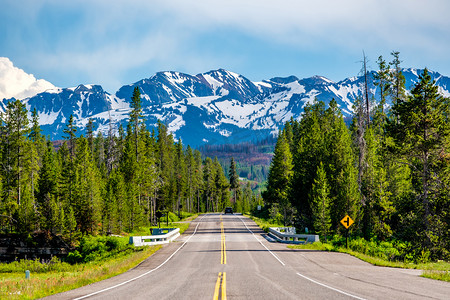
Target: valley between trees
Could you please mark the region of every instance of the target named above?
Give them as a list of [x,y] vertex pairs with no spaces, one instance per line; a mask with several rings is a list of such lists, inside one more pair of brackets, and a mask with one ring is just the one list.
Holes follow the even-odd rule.
[[[50,237],[58,235],[73,249],[86,237],[129,233],[158,224],[157,212],[161,212],[173,220],[184,213],[218,212],[231,205],[235,212],[250,213],[276,225],[293,225],[300,230],[319,234],[323,241],[341,246],[346,233],[339,221],[348,214],[356,223],[348,231],[356,249],[364,253],[371,249],[383,248],[381,256],[385,259],[408,262],[422,262],[450,259],[450,222],[449,99],[442,97],[426,69],[410,93],[406,92],[397,53],[393,52],[394,59],[390,66],[380,57],[378,74],[374,81],[381,91],[381,99],[370,99],[367,92],[354,105],[355,116],[348,127],[336,102],[332,100],[328,106],[319,101],[306,105],[301,120],[290,120],[280,132],[273,153],[270,139],[255,146],[250,144],[235,146],[205,146],[202,150],[207,156],[175,139],[164,124],[159,121],[156,133],[147,129],[143,119],[139,87],[135,88],[132,97],[132,111],[126,128],[120,127],[116,130],[111,121],[108,136],[94,135],[93,121],[87,124],[86,135],[79,136],[72,116],[63,127],[65,139],[56,151],[53,143],[41,134],[38,114],[33,110],[30,123],[25,105],[19,101],[10,102],[1,120],[0,219],[0,232],[31,237],[31,232],[44,232]],[[260,182],[267,177],[266,189]],[[227,155],[217,158],[217,154],[225,151]],[[262,187],[262,195],[254,192]],[[239,156],[243,152],[252,157]],[[265,167],[271,158],[270,168]]]

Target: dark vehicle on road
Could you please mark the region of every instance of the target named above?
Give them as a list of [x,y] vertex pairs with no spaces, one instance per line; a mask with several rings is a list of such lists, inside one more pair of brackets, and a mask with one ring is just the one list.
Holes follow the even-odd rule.
[[226,207],[224,213],[227,214],[233,214],[233,209],[230,207]]

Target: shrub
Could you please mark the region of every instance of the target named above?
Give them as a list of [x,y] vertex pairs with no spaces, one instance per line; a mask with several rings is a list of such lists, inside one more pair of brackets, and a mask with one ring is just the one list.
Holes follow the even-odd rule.
[[29,260],[23,259],[19,261],[16,261],[9,263],[0,264],[0,273],[20,273],[24,272],[28,270],[33,273],[43,273],[51,271],[69,271],[71,267],[68,263],[62,262],[57,257],[53,257],[48,263],[42,263],[37,259],[33,260]]
[[70,252],[66,258],[66,261],[73,264],[76,263],[96,261],[105,258],[113,256],[123,252],[133,251],[132,246],[128,245],[125,239],[116,237],[108,236],[102,236],[98,237],[90,236],[86,236],[81,239],[80,244],[74,251]]

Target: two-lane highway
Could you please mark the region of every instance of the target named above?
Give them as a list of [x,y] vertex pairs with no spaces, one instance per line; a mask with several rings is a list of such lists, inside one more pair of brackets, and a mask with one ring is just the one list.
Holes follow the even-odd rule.
[[418,277],[418,271],[375,267],[345,254],[289,249],[284,244],[272,243],[264,239],[264,234],[252,220],[239,215],[206,214],[194,221],[187,232],[175,242],[166,246],[133,270],[107,280],[74,290],[49,297],[49,299],[242,299],[425,299],[449,299],[450,291],[450,284]]

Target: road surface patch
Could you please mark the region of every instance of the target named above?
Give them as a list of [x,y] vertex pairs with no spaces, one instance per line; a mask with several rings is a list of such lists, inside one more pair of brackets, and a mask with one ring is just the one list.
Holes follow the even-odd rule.
[[[163,262],[158,266],[157,267],[142,274],[131,279],[127,280],[123,282],[107,288],[97,291],[93,293],[76,298],[73,300],[79,300],[87,298],[101,293],[113,289],[131,282],[143,277],[157,270],[164,265],[182,248],[183,248],[186,243],[196,234],[198,227],[201,223],[198,223],[192,235],[173,253]],[[201,221],[206,215],[205,215],[199,220]]]
[[297,273],[297,275],[314,283],[327,288],[333,290],[337,292],[348,296],[356,299],[365,300],[365,298],[362,298],[357,296],[343,291],[332,287],[314,280],[310,278],[299,273]]

